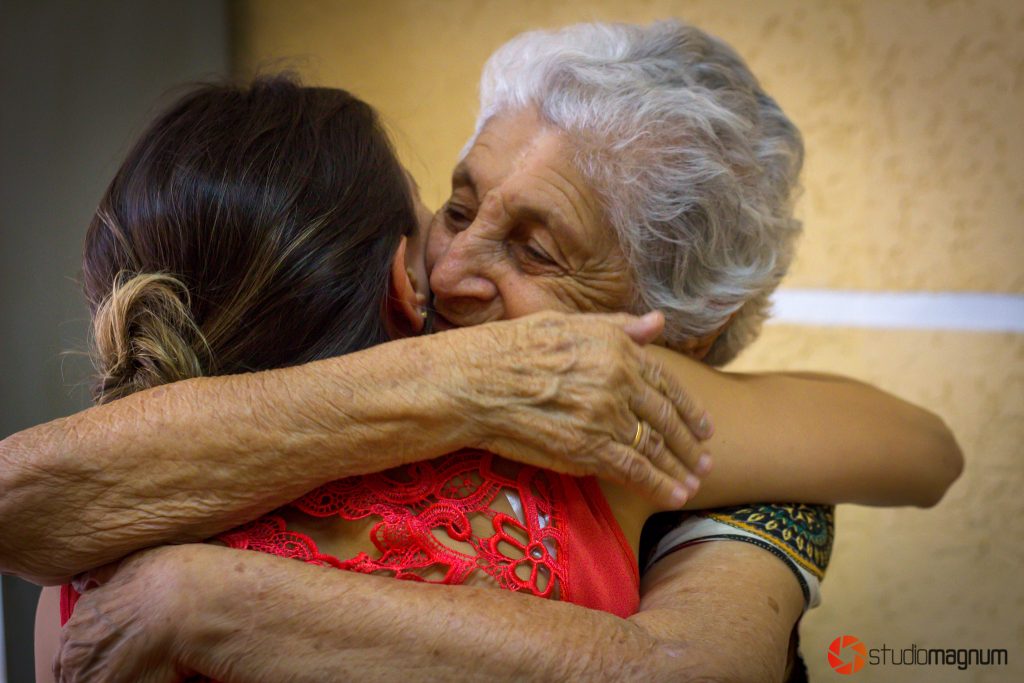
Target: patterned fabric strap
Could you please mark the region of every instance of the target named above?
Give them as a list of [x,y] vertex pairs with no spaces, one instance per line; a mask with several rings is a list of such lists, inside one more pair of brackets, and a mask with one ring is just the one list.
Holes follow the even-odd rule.
[[752,543],[770,551],[787,563],[797,578],[803,591],[807,609],[820,604],[820,586],[829,562],[834,534],[834,506],[796,504],[754,504],[706,511],[687,516],[659,541],[647,566],[675,551],[692,544],[716,540],[734,540]]

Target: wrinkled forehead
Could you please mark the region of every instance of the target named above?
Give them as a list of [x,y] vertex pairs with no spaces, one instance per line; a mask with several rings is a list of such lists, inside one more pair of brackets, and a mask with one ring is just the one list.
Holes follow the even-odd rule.
[[534,108],[499,113],[488,118],[466,148],[454,175],[458,176],[461,171],[470,170],[479,186],[493,187],[500,184],[508,175],[519,169],[532,158],[536,160],[539,151],[546,151],[553,156],[549,161],[557,162],[559,155],[554,148],[562,136],[557,129],[542,119]]
[[510,219],[541,223],[580,250],[605,250],[618,244],[606,219],[599,197],[574,162],[575,150],[566,134],[540,118],[534,109],[494,115],[486,122],[453,173],[453,196],[468,194],[480,205],[497,202]]

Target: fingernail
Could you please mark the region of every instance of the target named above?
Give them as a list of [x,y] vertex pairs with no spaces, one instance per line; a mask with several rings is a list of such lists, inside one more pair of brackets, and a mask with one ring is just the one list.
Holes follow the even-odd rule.
[[700,487],[700,481],[695,475],[689,474],[686,478],[684,482],[685,487],[686,487],[691,495],[695,495]]
[[709,473],[712,467],[712,460],[710,454],[705,453],[700,456],[696,465],[696,471],[701,477]]
[[702,435],[706,438],[711,436],[712,428],[710,418],[706,410],[702,415],[699,425],[699,429]]
[[681,507],[685,504],[689,497],[689,494],[687,488],[682,486],[677,486],[673,491],[671,497],[671,504],[676,507]]

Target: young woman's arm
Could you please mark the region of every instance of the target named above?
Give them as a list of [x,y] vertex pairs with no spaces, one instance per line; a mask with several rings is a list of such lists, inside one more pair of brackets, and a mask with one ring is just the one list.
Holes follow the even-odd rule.
[[701,401],[717,422],[714,436],[704,444],[714,456],[714,470],[702,480],[700,492],[685,506],[693,510],[754,501],[824,503],[853,503],[884,506],[911,505],[926,507],[936,504],[962,471],[963,457],[952,433],[938,416],[867,384],[842,377],[811,373],[745,374],[722,372],[662,348],[647,347],[644,352],[662,361],[664,370]]
[[673,454],[659,453],[653,462],[629,447],[639,418],[679,432],[699,425],[701,412],[676,387],[674,409],[666,416],[631,399],[637,393],[658,394],[643,378],[652,370],[635,341],[646,341],[660,333],[660,324],[627,316],[562,316],[547,314],[381,345],[365,351],[297,367],[245,375],[196,379],[152,389],[14,435],[0,442],[0,569],[43,584],[64,583],[72,576],[158,543],[200,540],[254,518],[326,482],[434,457],[468,446],[482,446],[528,463],[574,474],[593,474],[625,483],[666,506],[699,453],[691,436]]

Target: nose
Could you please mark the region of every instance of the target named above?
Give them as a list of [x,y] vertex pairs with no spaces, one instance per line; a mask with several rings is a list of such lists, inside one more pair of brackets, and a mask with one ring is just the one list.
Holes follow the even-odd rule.
[[446,251],[435,263],[430,276],[430,286],[437,299],[453,303],[459,300],[465,300],[464,304],[492,301],[497,295],[497,288],[486,272],[486,250],[482,240],[474,235],[469,229],[456,234],[452,239]]

